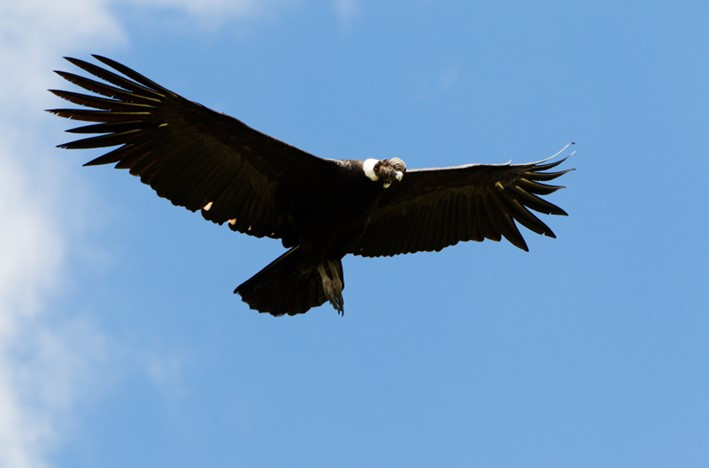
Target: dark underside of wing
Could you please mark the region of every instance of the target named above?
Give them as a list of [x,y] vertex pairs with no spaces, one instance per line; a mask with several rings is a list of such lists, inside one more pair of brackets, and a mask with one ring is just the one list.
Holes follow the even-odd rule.
[[402,182],[386,192],[370,219],[369,226],[350,253],[365,256],[386,256],[423,251],[436,251],[462,241],[491,239],[497,241],[504,237],[517,247],[528,250],[525,240],[517,227],[517,223],[538,234],[555,237],[553,231],[533,213],[566,215],[565,211],[542,198],[563,187],[545,183],[572,170],[549,171],[563,162],[564,158],[551,162],[546,160],[535,163],[514,165],[473,165],[436,169],[415,170],[407,172]]
[[[66,58],[73,64],[101,80],[96,80],[63,71],[56,72],[68,81],[94,94],[52,90],[54,94],[83,108],[49,110],[56,115],[90,123],[67,131],[73,133],[94,135],[59,146],[66,149],[115,148],[85,165],[115,164],[116,168],[127,169],[156,191],[158,195],[192,211],[201,210],[205,218],[217,223],[227,222],[233,230],[260,237],[265,236],[280,238],[287,244],[292,244],[297,235],[292,213],[278,202],[279,184],[287,183],[307,185],[329,175],[333,164],[255,130],[238,120],[187,100],[123,65],[104,57],[93,57],[119,73],[78,59]],[[292,204],[298,200],[288,200]]]

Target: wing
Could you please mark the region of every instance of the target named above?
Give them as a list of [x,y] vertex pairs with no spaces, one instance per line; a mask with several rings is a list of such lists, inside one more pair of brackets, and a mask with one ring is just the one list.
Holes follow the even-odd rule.
[[[302,190],[295,190],[296,195],[306,193],[308,184],[329,174],[334,162],[320,158],[254,130],[238,120],[181,97],[127,67],[107,58],[95,55],[96,59],[124,75],[78,59],[66,58],[73,64],[104,81],[98,81],[67,72],[57,71],[66,80],[95,94],[91,95],[67,91],[49,90],[60,97],[86,108],[78,109],[53,109],[48,111],[63,117],[92,123],[67,131],[74,134],[99,134],[58,146],[69,149],[118,147],[84,165],[115,164],[115,168],[126,169],[155,190],[158,195],[192,211],[201,210],[205,218],[217,223],[228,222],[233,230],[259,237],[266,236],[287,240],[295,235],[296,228],[292,214],[278,199],[279,184],[288,183],[302,186]],[[299,200],[288,200],[288,205],[298,204]]]
[[[525,240],[516,226],[516,222],[539,234],[555,237],[551,229],[529,210],[547,214],[566,215],[565,211],[540,197],[554,192],[563,187],[542,183],[558,177],[573,169],[553,172],[548,171],[563,162],[566,158],[549,163],[548,159],[534,163],[514,165],[470,165],[447,168],[408,171],[401,182],[386,192],[371,217],[368,227],[350,253],[365,256],[385,256],[422,251],[437,251],[461,241],[490,239],[499,241],[503,236],[520,249],[528,250]],[[552,157],[559,156],[568,146]]]

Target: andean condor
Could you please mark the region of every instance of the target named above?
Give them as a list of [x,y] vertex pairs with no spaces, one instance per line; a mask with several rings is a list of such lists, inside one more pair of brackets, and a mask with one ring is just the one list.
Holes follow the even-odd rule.
[[93,94],[51,90],[55,95],[85,108],[48,110],[58,116],[91,123],[67,131],[78,134],[98,134],[58,146],[69,149],[118,147],[84,165],[115,164],[116,168],[127,169],[163,197],[194,212],[199,209],[204,218],[250,236],[280,238],[287,251],[235,290],[251,308],[274,315],[300,314],[327,301],[341,314],[344,310],[344,278],[341,259],[347,254],[375,257],[425,251],[437,251],[461,241],[500,240],[502,236],[524,251],[528,248],[515,222],[537,233],[555,238],[553,231],[530,210],[546,214],[566,215],[565,211],[541,198],[562,187],[543,183],[561,176],[572,169],[549,172],[567,158],[525,164],[469,165],[455,167],[408,170],[401,158],[353,160],[322,159],[251,128],[241,121],[184,98],[114,60],[94,54],[96,59],[119,73],[79,59],[67,58],[69,62],[100,79],[96,80],[59,70],[58,75]]

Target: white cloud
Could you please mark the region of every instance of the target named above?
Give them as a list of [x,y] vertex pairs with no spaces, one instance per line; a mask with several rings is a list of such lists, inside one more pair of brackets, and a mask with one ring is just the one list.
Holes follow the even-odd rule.
[[266,2],[255,0],[204,0],[200,1],[178,0],[131,0],[136,4],[145,7],[154,7],[172,9],[184,12],[191,16],[215,15],[222,16],[235,16],[240,17],[253,15],[261,9]]
[[[47,130],[59,128],[60,123],[41,110],[57,104],[45,89],[59,86],[60,79],[49,71],[59,66],[61,55],[127,46],[128,39],[110,7],[116,2],[109,0],[20,0],[0,2],[0,73],[3,78],[3,91],[0,96],[0,244],[2,251],[0,258],[0,466],[14,468],[44,467],[52,450],[61,444],[67,418],[79,399],[96,390],[94,381],[99,364],[106,361],[108,338],[87,320],[65,310],[54,310],[52,303],[66,283],[70,259],[85,255],[74,247],[81,244],[82,227],[91,224],[85,217],[85,191],[57,157]],[[262,17],[276,7],[294,0],[131,0],[136,8],[170,9],[195,21],[223,22],[228,19]],[[158,387],[180,383],[184,360],[166,359],[148,352],[140,366]],[[354,2],[340,2],[343,17],[352,17]]]
[[47,127],[41,110],[50,98],[46,90],[53,80],[48,68],[56,64],[61,52],[88,44],[120,44],[123,40],[120,28],[107,12],[105,2],[90,0],[67,0],[60,2],[29,0],[0,3],[0,65],[2,69],[4,92],[0,94],[0,202],[0,243],[3,249],[0,265],[0,448],[0,467],[29,468],[46,466],[47,453],[61,440],[57,424],[68,412],[79,396],[79,390],[104,352],[101,334],[85,321],[51,310],[49,299],[61,286],[67,255],[67,245],[75,231],[65,220],[77,220],[76,215],[62,208],[61,199],[70,204],[76,201],[71,193],[61,193],[59,188],[77,186],[67,179],[68,175],[51,158],[51,146],[41,137]]
[[44,168],[34,174],[30,164],[18,163],[17,159],[23,158],[41,167],[44,163],[35,146],[28,142],[24,146],[4,143],[23,130],[4,123],[0,132],[0,179],[0,218],[3,222],[0,232],[0,245],[4,246],[0,265],[0,448],[0,466],[17,467],[44,467],[43,456],[58,440],[57,421],[70,409],[78,395],[77,391],[103,353],[101,335],[85,321],[51,310],[48,300],[61,285],[69,233],[61,221],[62,212],[55,209],[51,191],[56,186]]
[[[24,0],[20,2],[0,2],[0,51],[3,59],[0,66],[4,67],[3,82],[5,89],[12,89],[13,93],[5,92],[0,95],[4,118],[28,117],[36,114],[37,106],[46,101],[46,93],[41,86],[47,86],[47,67],[56,63],[63,51],[99,45],[117,45],[124,41],[120,27],[109,14],[106,1],[98,0],[64,0],[58,3],[46,0]],[[7,112],[8,108],[14,113]]]

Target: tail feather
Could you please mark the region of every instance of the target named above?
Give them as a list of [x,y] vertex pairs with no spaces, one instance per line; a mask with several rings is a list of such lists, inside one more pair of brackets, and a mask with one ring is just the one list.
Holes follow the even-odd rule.
[[299,263],[300,252],[298,245],[276,259],[252,277],[240,285],[234,290],[252,309],[278,316],[286,314],[293,315],[307,312],[310,308],[320,306],[328,299],[323,288],[322,280],[316,268],[305,271],[301,270]]

